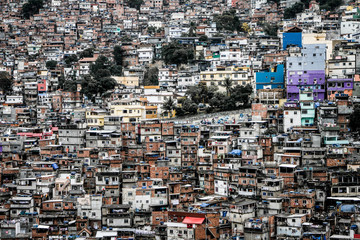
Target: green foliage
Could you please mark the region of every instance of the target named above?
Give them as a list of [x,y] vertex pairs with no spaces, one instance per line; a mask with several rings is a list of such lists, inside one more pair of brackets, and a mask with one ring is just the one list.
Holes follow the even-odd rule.
[[55,69],[57,65],[57,61],[49,60],[51,61],[47,61],[46,64],[46,68],[49,69]]
[[90,65],[90,75],[85,75],[81,82],[82,88],[82,92],[88,97],[93,100],[97,95],[102,95],[108,91],[114,89],[117,84],[115,80],[110,77],[112,73],[111,70],[113,66],[107,57],[103,56],[99,56],[95,63]]
[[242,31],[242,23],[236,15],[235,16],[236,12],[235,10],[232,10],[225,12],[221,15],[217,15],[214,17],[214,21],[215,21],[219,30],[236,31]]
[[222,86],[225,87],[226,91],[226,95],[229,96],[230,96],[231,91],[232,89],[233,81],[229,78],[225,78],[224,82],[223,82]]
[[164,110],[165,116],[169,116],[169,115],[171,116],[172,115],[172,111],[176,108],[175,104],[175,100],[174,102],[173,98],[169,97],[170,98],[165,98],[165,100],[163,104],[162,109]]
[[359,122],[360,116],[360,107],[358,106],[354,108],[353,112],[350,116],[350,122],[349,126],[351,130],[352,131],[354,132],[360,130],[360,120]]
[[263,26],[264,31],[266,34],[267,35],[271,37],[277,37],[278,27],[279,29],[278,25],[273,25],[268,23],[264,23],[266,24]]
[[[310,0],[301,0],[301,2],[294,4],[292,7],[285,9],[284,14],[284,19],[288,19],[295,18],[297,13],[301,13],[304,9],[308,9],[310,4]],[[343,4],[343,0],[321,0],[317,2],[320,4],[320,9],[324,9],[329,11],[333,11],[334,10]]]
[[237,104],[248,104],[250,99],[250,95],[251,95],[253,90],[251,86],[249,85],[244,86],[242,85],[237,85],[232,89],[231,96]]
[[126,36],[122,36],[120,39],[121,42],[131,42],[132,40],[129,36],[125,35]]
[[180,116],[193,115],[197,113],[198,109],[198,105],[194,103],[194,102],[187,98],[181,102],[182,107],[179,107],[175,108],[176,114],[176,116]]
[[207,42],[208,41],[208,37],[205,35],[203,35],[199,37],[199,41],[202,42]]
[[96,79],[89,75],[85,75],[81,83],[82,87],[82,91],[89,99],[94,100],[97,95],[102,95],[109,90],[113,90],[117,83],[116,82],[113,78],[109,77],[107,77]]
[[149,26],[147,30],[147,31],[150,35],[155,33],[156,31],[156,27],[150,26]]
[[29,0],[27,4],[26,2],[22,7],[22,14],[24,18],[28,19],[35,14],[38,14],[40,9],[43,7],[43,0]]
[[97,78],[110,76],[111,74],[110,70],[109,69],[111,64],[108,58],[102,55],[100,55],[95,62],[95,63],[90,65],[90,71],[91,75]]
[[123,65],[123,61],[124,51],[121,46],[118,45],[114,47],[113,53],[113,57],[116,64],[121,66]]
[[165,64],[174,64],[178,65],[183,64],[187,64],[192,60],[194,59],[194,53],[193,49],[185,47],[175,42],[173,42],[169,44],[164,46],[162,50],[162,56],[164,60]]
[[145,72],[144,76],[143,85],[146,86],[157,86],[159,83],[158,79],[158,75],[159,71],[157,67],[152,67]]
[[301,0],[301,1],[304,5],[306,9],[308,9],[310,4],[310,1],[312,0]]
[[341,0],[320,0],[320,8],[323,9],[330,11],[332,11],[336,9],[337,7],[342,6],[340,5],[344,2]]
[[82,58],[88,58],[93,57],[94,52],[94,48],[90,48],[86,49],[79,54],[79,58],[81,59]]
[[304,7],[305,7],[303,3],[299,2],[300,3],[295,3],[294,5],[290,7],[285,9],[284,14],[284,19],[290,19],[295,18],[297,13],[301,13],[304,9]]
[[209,100],[209,105],[210,105],[212,109],[217,109],[217,108],[219,109],[225,105],[226,103],[226,99],[227,101],[226,97],[227,97],[224,93],[220,92],[216,92],[213,97]]
[[196,86],[192,86],[187,90],[186,94],[194,103],[198,104],[203,103],[203,104],[208,103],[210,99],[214,96],[215,92],[218,90],[217,87],[212,86],[208,87],[205,83],[201,82]]
[[277,3],[275,4],[279,5],[280,1],[281,0],[270,0],[270,2]]
[[72,64],[78,61],[78,57],[74,54],[67,56],[64,57],[65,63],[67,67],[71,67]]
[[0,88],[6,95],[6,93],[11,91],[12,89],[13,84],[13,80],[9,73],[4,71],[0,71]]
[[51,61],[47,61],[46,64],[46,68],[49,69],[55,69],[57,65],[57,61],[49,60]]
[[187,98],[182,102],[182,107],[176,109],[176,116],[182,116],[190,114],[196,114],[200,105],[207,104],[208,106],[206,109],[207,112],[226,111],[235,110],[245,106],[249,103],[250,96],[252,93],[252,87],[249,85],[244,86],[240,85],[236,85],[235,87],[232,87],[232,81],[228,79],[224,81],[223,86],[227,89],[226,93],[218,91],[217,87],[212,87],[214,86],[207,87],[205,83],[200,83],[196,86],[190,87],[186,93]]
[[110,69],[109,69],[112,76],[122,76],[122,66],[114,64],[110,66]]
[[63,73],[58,79],[58,87],[64,91],[72,92],[76,92],[77,90],[77,83],[78,83],[76,79],[75,71],[74,70],[72,75],[68,75],[66,79]]
[[196,24],[193,22],[191,22],[188,34],[188,37],[196,37]]
[[134,8],[138,10],[140,10],[141,5],[143,4],[143,0],[127,0],[127,5],[128,3],[129,7]]

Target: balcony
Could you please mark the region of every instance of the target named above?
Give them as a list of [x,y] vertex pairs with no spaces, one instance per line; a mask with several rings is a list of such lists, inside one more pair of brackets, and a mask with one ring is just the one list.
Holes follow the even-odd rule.
[[324,140],[324,143],[327,145],[348,145],[349,143],[349,141],[347,140]]
[[12,209],[29,209],[31,208],[31,204],[30,203],[28,204],[11,204],[10,207]]
[[281,187],[279,186],[264,186],[260,189],[262,189],[262,191],[268,191],[273,192],[280,191],[281,189]]
[[138,179],[134,176],[132,177],[126,178],[122,177],[124,178],[122,179],[124,183],[129,183],[138,181],[136,180]]

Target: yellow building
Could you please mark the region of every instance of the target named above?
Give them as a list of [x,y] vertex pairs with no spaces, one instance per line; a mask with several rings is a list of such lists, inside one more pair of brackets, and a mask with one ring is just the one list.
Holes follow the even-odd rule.
[[158,107],[156,106],[145,106],[146,112],[146,119],[154,119],[158,118]]
[[111,116],[120,116],[123,118],[123,122],[130,122],[139,121],[147,119],[151,119],[158,118],[158,113],[157,106],[147,106],[148,100],[145,98],[136,99],[138,98],[133,98],[131,99],[123,99],[119,101],[111,103],[110,112]]
[[226,91],[226,88],[222,85],[224,84],[224,80],[228,78],[232,80],[233,82],[233,86],[240,85],[244,85],[244,86],[248,84],[252,85],[252,79],[249,73],[246,68],[228,67],[218,67],[215,69],[213,69],[209,71],[204,71],[200,72],[200,81],[206,83],[207,86],[216,86],[218,87],[220,91]]
[[118,84],[123,85],[127,87],[132,87],[139,86],[139,77],[133,76],[129,77],[131,76],[122,77],[115,76],[111,77],[114,78]]
[[101,109],[87,109],[86,112],[86,116],[85,114],[87,125],[91,127],[103,127],[104,125],[104,119],[106,115],[106,111]]

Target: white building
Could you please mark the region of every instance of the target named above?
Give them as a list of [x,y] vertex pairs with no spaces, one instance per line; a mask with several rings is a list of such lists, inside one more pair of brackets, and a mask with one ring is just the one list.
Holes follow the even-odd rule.
[[284,114],[284,132],[289,132],[290,129],[295,126],[301,126],[301,111],[299,108],[295,108],[287,109],[285,107]]
[[352,39],[352,37],[355,33],[356,34],[360,33],[360,22],[354,21],[344,21],[346,22],[341,22],[340,29],[340,35],[345,39]]
[[147,48],[143,48],[137,49],[138,55],[138,60],[140,64],[150,64],[152,62],[154,55],[153,48],[149,48],[151,47]]
[[167,239],[170,240],[180,240],[195,239],[194,233],[194,229],[192,228],[187,228],[187,224],[174,222],[166,222],[165,224],[167,227]]

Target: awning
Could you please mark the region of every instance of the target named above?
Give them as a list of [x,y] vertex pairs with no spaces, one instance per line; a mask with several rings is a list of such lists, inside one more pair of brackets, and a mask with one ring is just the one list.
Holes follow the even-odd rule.
[[189,217],[185,217],[182,223],[187,224],[202,224],[205,219],[206,218],[201,218]]

